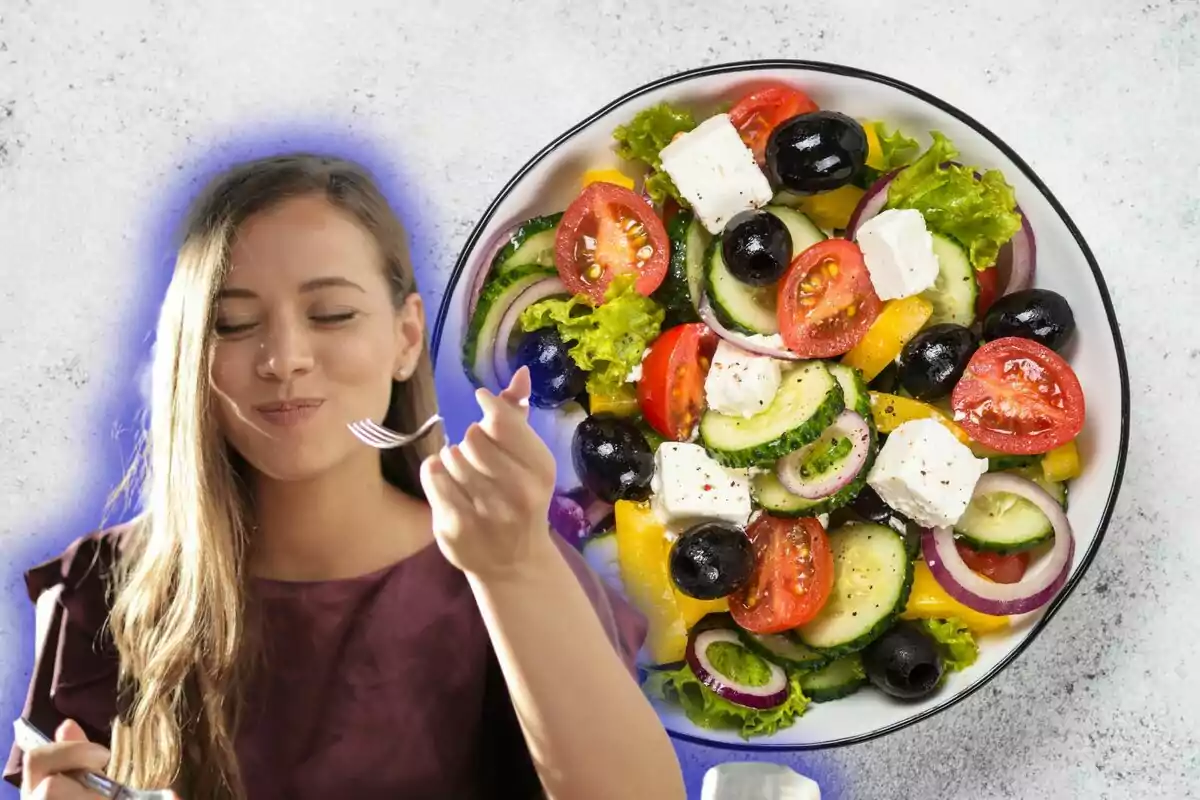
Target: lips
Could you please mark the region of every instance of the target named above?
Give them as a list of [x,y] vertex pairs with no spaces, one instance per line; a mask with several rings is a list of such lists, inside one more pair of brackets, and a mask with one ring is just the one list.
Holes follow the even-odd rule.
[[255,409],[262,418],[272,424],[284,427],[289,427],[300,423],[308,419],[316,413],[324,401],[320,399],[310,398],[298,398],[289,400],[273,402],[256,406]]

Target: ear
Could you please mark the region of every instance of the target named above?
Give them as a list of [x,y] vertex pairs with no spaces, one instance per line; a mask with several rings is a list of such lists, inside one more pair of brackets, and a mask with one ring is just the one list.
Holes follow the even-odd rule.
[[393,376],[396,380],[403,381],[411,377],[418,363],[424,347],[425,317],[423,302],[417,292],[411,292],[402,302],[396,312],[394,325],[396,348],[396,356],[393,368]]

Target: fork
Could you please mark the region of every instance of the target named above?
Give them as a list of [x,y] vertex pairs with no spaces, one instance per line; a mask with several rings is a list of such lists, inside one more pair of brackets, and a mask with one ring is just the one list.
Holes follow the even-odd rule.
[[442,421],[441,416],[436,414],[425,421],[416,431],[406,434],[397,433],[379,425],[369,418],[349,423],[348,428],[354,436],[367,445],[380,449],[391,449],[405,446],[425,435],[438,423]]
[[[111,800],[179,800],[171,790],[144,790],[128,787],[101,774],[83,770],[66,773],[72,778],[101,797]],[[25,753],[42,746],[53,743],[51,739],[25,718],[21,717],[13,722],[16,744]]]

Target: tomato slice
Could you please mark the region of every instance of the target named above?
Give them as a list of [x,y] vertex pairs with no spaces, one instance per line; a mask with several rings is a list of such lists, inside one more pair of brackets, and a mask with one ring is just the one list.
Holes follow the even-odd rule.
[[1004,555],[982,551],[977,551],[959,541],[955,543],[959,554],[971,570],[997,583],[1010,584],[1017,583],[1023,578],[1030,560],[1030,554],[1026,552]]
[[747,529],[755,555],[755,570],[745,586],[729,598],[730,614],[740,627],[754,633],[778,633],[803,624],[814,618],[825,604],[832,589],[834,574],[833,559],[825,529],[815,518],[784,519],[762,514]]
[[1014,337],[1006,337],[986,343],[973,355],[950,397],[955,419],[974,441],[1003,453],[1024,455],[1045,453],[1073,439],[1083,427],[1085,416],[1085,400],[1078,378],[1069,364],[1055,352],[1035,341]]
[[598,305],[603,302],[605,290],[616,275],[635,271],[639,273],[635,286],[638,293],[648,296],[658,288],[664,279],[668,268],[669,243],[663,223],[644,199],[627,188],[604,182],[596,182],[588,185],[564,213],[556,238],[555,262],[560,277],[572,294],[586,294]]
[[704,385],[718,341],[716,333],[703,323],[688,323],[671,328],[660,335],[652,344],[642,363],[642,375],[637,385],[639,406],[647,422],[661,435],[675,441],[686,441],[690,439],[704,405]]
[[765,161],[765,150],[770,133],[781,123],[797,115],[818,110],[818,106],[801,90],[782,84],[774,84],[757,90],[745,96],[734,105],[729,112],[731,122],[738,131],[743,141],[752,152],[761,166]]
[[976,317],[981,320],[996,300],[998,292],[998,270],[995,266],[981,271],[976,271],[975,276],[978,288],[976,306]]
[[796,256],[779,285],[777,304],[780,332],[787,348],[798,355],[810,358],[826,358],[844,354],[858,344],[882,310],[882,303],[874,291],[861,251],[856,244],[844,239],[829,239],[812,246]]

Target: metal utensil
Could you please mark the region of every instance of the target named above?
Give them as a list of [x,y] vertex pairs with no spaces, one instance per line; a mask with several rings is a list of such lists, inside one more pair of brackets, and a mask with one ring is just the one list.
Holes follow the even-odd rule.
[[415,432],[404,434],[395,432],[383,427],[369,419],[365,419],[349,423],[348,427],[352,434],[365,444],[378,449],[391,449],[405,446],[428,433],[434,426],[442,421],[441,416],[435,414],[424,422]]
[[[128,787],[103,775],[89,771],[80,770],[66,774],[101,797],[111,800],[179,800],[171,790],[142,790]],[[13,722],[16,745],[26,753],[36,748],[53,743],[51,739],[25,718],[21,717]]]

